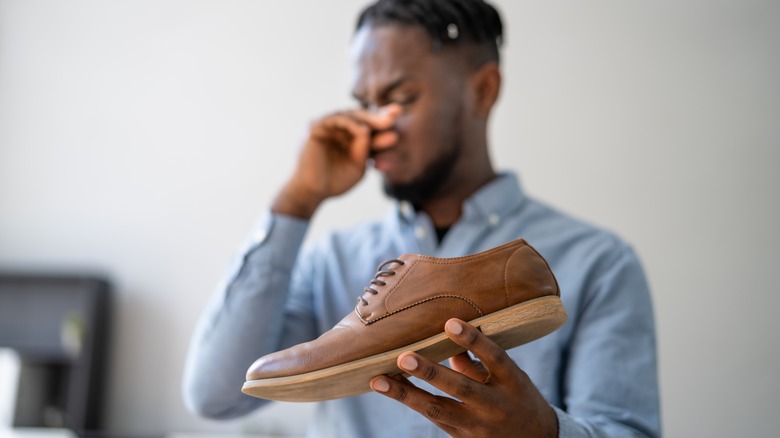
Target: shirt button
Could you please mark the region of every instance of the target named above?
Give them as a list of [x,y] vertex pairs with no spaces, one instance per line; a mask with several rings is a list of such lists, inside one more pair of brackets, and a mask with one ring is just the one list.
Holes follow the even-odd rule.
[[426,230],[422,227],[416,227],[414,231],[415,235],[418,239],[423,239],[426,235]]
[[497,214],[493,213],[488,216],[488,220],[489,224],[493,226],[497,225],[500,221],[500,216]]

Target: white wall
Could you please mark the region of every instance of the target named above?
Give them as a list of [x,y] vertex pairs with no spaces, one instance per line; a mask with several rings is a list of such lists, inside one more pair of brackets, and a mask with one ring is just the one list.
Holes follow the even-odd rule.
[[[319,114],[349,104],[347,47],[353,20],[363,1],[316,2],[188,1],[82,1],[0,0],[0,269],[104,272],[114,281],[117,293],[108,422],[111,429],[142,434],[176,430],[227,430],[302,431],[297,415],[309,407],[283,404],[246,419],[218,424],[196,419],[185,412],[179,396],[180,375],[189,335],[201,308],[257,213],[267,204],[292,165],[307,122]],[[767,0],[604,1],[577,2],[497,0],[508,28],[505,56],[505,89],[492,125],[493,153],[500,167],[518,170],[529,192],[585,219],[613,229],[634,244],[645,263],[654,294],[659,330],[664,429],[669,436],[774,436],[780,432],[780,375],[775,309],[780,308],[780,289],[773,281],[779,264],[780,162],[780,4]],[[334,226],[381,214],[387,206],[373,175],[353,193],[328,204],[318,217],[312,235]]]

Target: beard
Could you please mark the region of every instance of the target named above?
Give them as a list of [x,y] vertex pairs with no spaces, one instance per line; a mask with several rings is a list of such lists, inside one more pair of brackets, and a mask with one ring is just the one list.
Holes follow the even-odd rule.
[[460,143],[458,141],[447,153],[442,155],[432,162],[427,165],[420,174],[409,182],[393,184],[386,179],[383,182],[383,189],[386,195],[400,201],[409,201],[413,206],[418,206],[440,195],[442,190],[450,177],[462,150]]

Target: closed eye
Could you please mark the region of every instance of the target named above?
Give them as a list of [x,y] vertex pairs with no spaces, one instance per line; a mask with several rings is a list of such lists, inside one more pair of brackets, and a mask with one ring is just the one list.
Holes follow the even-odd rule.
[[400,105],[405,106],[409,105],[413,103],[418,99],[418,95],[412,95],[408,96],[403,96],[396,98],[392,99],[392,103],[396,103]]

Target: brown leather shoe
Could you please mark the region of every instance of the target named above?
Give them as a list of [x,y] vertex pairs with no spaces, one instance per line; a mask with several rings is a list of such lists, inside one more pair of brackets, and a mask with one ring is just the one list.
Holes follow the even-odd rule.
[[506,350],[541,337],[559,328],[568,319],[559,297],[558,285],[546,261],[525,240],[519,239],[478,254],[454,258],[437,258],[429,256],[410,254],[382,263],[353,311],[330,330],[314,340],[259,358],[248,370],[242,391],[250,396],[283,401],[316,401],[350,396],[370,391],[369,380],[379,374],[396,375],[402,372],[396,365],[396,356],[405,351],[415,351],[437,362],[462,352],[463,348],[450,341],[442,329],[446,321],[455,316],[476,326]]

